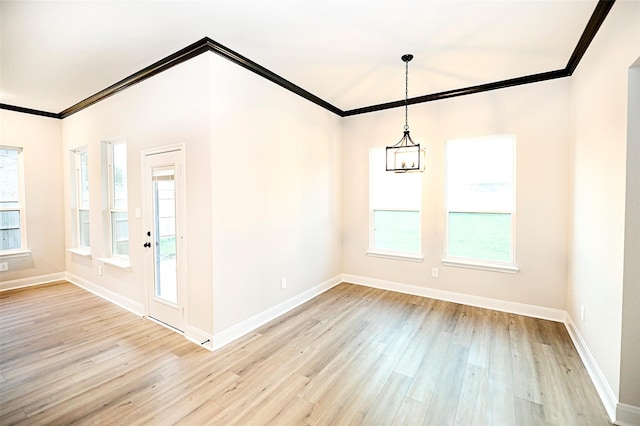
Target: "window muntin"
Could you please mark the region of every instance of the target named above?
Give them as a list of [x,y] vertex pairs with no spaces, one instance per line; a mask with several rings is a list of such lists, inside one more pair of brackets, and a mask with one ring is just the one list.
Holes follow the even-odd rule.
[[421,256],[421,173],[395,173],[386,171],[386,153],[384,148],[375,148],[370,151],[370,224],[369,253],[378,254]]
[[108,179],[109,201],[111,255],[116,257],[129,258],[128,217],[127,190],[127,146],[125,141],[121,140],[108,143]]
[[445,258],[467,260],[492,264],[515,265],[515,259],[515,137],[508,135],[481,138],[450,140],[446,144],[446,211],[447,229]]
[[0,146],[0,253],[5,253],[26,250],[26,231],[23,180],[24,176],[23,167],[23,149],[18,147]]

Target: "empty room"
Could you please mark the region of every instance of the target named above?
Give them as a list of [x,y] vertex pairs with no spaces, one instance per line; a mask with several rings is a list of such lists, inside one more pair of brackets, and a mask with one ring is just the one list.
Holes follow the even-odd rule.
[[496,0],[62,1],[0,0],[0,425],[66,424],[163,425],[640,425],[640,0]]

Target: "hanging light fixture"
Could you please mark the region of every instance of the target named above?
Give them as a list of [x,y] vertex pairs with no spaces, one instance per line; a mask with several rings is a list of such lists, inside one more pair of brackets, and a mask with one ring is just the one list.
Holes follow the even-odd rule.
[[401,58],[405,65],[405,124],[403,137],[396,144],[386,147],[386,170],[398,173],[411,172],[424,172],[426,163],[425,159],[426,155],[426,149],[421,147],[419,143],[415,143],[410,136],[408,121],[408,63],[413,59],[413,55],[409,54],[405,54]]

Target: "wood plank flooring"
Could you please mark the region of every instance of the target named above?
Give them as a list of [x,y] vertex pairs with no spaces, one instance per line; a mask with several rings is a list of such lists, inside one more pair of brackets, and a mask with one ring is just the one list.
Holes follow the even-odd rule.
[[213,354],[149,320],[139,318],[71,284],[64,283],[0,292],[0,424],[191,425],[210,424],[233,425],[289,424],[294,425],[605,425],[610,423],[563,324],[348,284],[337,286]]

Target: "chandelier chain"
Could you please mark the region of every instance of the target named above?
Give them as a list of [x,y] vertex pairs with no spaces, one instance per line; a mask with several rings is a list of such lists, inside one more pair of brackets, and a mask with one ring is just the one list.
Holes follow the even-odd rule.
[[409,131],[408,120],[408,62],[410,61],[405,61],[405,124],[404,129],[405,131]]

